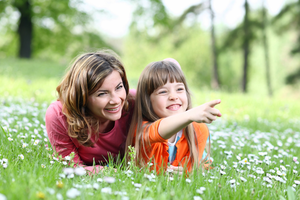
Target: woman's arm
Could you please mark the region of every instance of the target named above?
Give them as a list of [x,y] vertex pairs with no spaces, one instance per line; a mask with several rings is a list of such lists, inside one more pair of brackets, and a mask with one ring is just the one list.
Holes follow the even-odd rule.
[[63,158],[66,156],[69,156],[73,151],[74,153],[74,158],[73,160],[76,165],[82,165],[83,163],[80,159],[79,155],[78,154],[76,145],[74,143],[68,135],[67,126],[65,119],[63,117],[59,111],[59,107],[55,105],[50,105],[48,109],[47,110],[45,118],[46,128],[49,139],[49,140],[54,151],[56,153]]

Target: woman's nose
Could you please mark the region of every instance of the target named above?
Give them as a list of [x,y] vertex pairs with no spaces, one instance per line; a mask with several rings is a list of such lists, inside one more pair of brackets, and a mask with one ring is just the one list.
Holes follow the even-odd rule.
[[119,104],[121,100],[120,98],[116,93],[112,93],[110,97],[110,99],[109,103],[112,104]]

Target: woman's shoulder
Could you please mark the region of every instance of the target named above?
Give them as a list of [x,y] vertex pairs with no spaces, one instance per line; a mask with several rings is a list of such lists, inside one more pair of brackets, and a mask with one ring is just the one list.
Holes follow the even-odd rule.
[[47,110],[48,113],[48,111],[57,110],[62,110],[62,105],[61,101],[57,100],[53,102],[52,102],[49,106]]
[[48,116],[48,118],[52,116],[63,116],[62,109],[62,105],[61,101],[57,100],[57,101],[52,102],[49,106],[46,111],[46,119]]

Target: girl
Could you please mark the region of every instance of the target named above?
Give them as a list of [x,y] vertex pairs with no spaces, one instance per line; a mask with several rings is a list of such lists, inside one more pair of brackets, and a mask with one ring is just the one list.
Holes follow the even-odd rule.
[[220,100],[215,100],[191,109],[191,99],[189,90],[183,73],[179,67],[172,61],[165,60],[151,63],[143,70],[138,83],[136,96],[135,109],[127,141],[125,146],[134,145],[136,150],[135,162],[142,167],[146,165],[151,161],[158,172],[162,168],[167,169],[168,163],[176,167],[187,167],[187,171],[192,171],[193,167],[198,167],[202,162],[202,155],[209,135],[209,131],[205,123],[210,123],[222,115],[214,106],[220,103]]
[[102,165],[106,165],[109,159],[109,155],[116,159],[119,155],[121,157],[124,155],[126,139],[133,112],[134,104],[134,90],[132,96],[129,92],[129,87],[124,67],[115,53],[107,50],[103,51],[83,54],[78,57],[70,67],[63,79],[56,89],[59,95],[58,100],[52,103],[47,110],[45,119],[47,132],[52,147],[57,153],[63,157],[68,156],[72,153],[74,154],[74,161],[77,166],[85,166],[85,169],[93,173],[97,173],[102,167]]

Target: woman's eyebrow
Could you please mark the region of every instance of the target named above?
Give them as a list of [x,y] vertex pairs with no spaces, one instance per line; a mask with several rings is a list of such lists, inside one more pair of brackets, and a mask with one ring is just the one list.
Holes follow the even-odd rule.
[[122,84],[123,84],[122,80],[116,87],[118,87]]
[[[108,92],[108,90],[104,89],[100,89],[100,88],[96,91],[99,92]],[[119,87],[122,83],[123,84],[122,80],[120,83],[119,82],[115,88]]]

